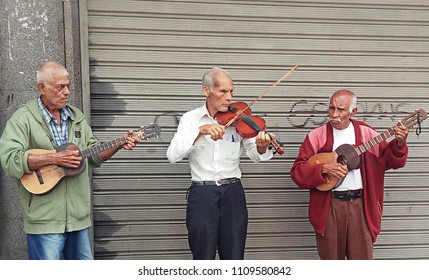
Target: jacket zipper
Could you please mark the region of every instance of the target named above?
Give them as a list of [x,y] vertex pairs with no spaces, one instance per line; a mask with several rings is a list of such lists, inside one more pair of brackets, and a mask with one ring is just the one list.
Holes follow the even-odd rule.
[[29,201],[28,206],[28,212],[30,212],[30,208],[32,200],[33,195],[31,192]]

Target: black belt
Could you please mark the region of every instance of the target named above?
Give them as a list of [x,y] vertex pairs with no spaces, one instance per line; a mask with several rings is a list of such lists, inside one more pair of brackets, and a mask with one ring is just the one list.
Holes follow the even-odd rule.
[[228,178],[224,179],[220,179],[215,181],[192,181],[192,184],[195,185],[203,185],[212,186],[214,185],[219,186],[231,184],[240,182],[240,179],[238,178]]
[[357,189],[359,190],[338,191],[332,191],[332,197],[335,198],[346,201],[351,201],[356,198],[360,198],[363,197],[363,191],[362,189]]

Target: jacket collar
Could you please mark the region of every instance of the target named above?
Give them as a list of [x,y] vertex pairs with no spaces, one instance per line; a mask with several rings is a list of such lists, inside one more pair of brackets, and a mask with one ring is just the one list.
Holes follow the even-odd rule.
[[[44,121],[44,116],[39,106],[36,98],[28,102],[24,105],[30,112],[38,122],[42,124],[47,122]],[[79,122],[83,120],[84,119],[84,115],[83,114],[78,108],[68,104],[67,103],[66,107],[68,111],[71,118],[77,122]]]

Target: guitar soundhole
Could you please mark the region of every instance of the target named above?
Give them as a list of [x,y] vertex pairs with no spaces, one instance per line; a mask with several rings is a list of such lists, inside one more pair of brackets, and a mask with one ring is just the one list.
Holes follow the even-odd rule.
[[354,146],[349,144],[344,144],[340,146],[335,150],[338,156],[337,162],[347,165],[348,169],[349,170],[353,170],[359,168],[361,164],[361,159],[356,150]]
[[343,155],[339,156],[338,155],[337,162],[338,163],[340,163],[344,165],[347,165],[347,158]]

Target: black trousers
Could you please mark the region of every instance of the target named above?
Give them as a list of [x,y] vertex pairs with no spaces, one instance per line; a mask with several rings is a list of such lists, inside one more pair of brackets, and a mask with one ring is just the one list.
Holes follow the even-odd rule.
[[188,191],[186,219],[186,224],[188,231],[188,242],[193,255],[193,260],[210,260],[215,259],[217,250],[220,259],[231,260],[239,260],[244,259],[244,252],[247,232],[248,214],[244,190],[240,181],[235,183],[221,186],[211,185],[191,185]]

